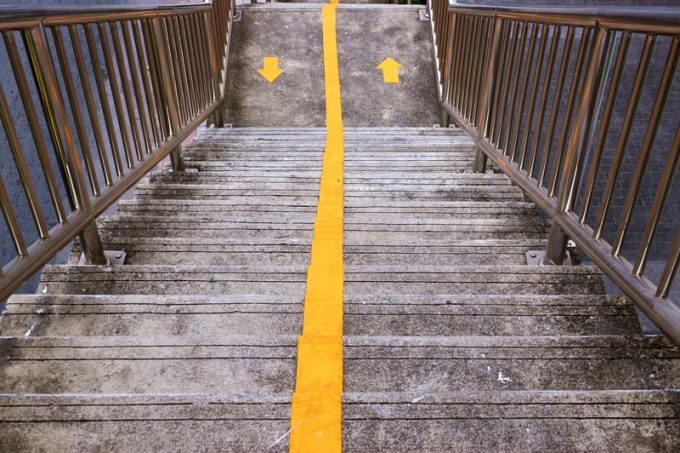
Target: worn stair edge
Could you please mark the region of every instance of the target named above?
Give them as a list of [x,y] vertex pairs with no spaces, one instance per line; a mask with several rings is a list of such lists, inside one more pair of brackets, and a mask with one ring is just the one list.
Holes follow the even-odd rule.
[[[202,303],[194,298],[146,298],[138,296],[113,296],[96,299],[85,296],[45,296],[39,295],[16,299],[11,297],[0,321],[0,332],[4,335],[62,336],[147,335],[186,335],[197,337],[209,332],[220,331],[232,334],[253,334],[258,331],[264,334],[299,334],[301,327],[302,302],[293,298],[279,304],[219,301],[217,297],[210,299],[210,303]],[[451,299],[442,304],[425,304],[393,305],[385,303],[346,303],[344,323],[346,335],[511,335],[518,332],[522,335],[635,334],[640,330],[632,305],[604,303],[605,297],[589,306],[528,303],[518,298],[501,300],[504,304],[456,304]]]
[[[680,382],[680,358],[665,340],[621,336],[534,337],[344,337],[345,392],[402,391],[433,393],[464,388],[471,390],[613,390],[656,389],[675,388]],[[2,339],[5,376],[0,385],[0,392],[64,393],[93,392],[214,392],[226,387],[238,392],[277,392],[292,391],[296,346],[295,337],[271,336],[252,340],[234,337],[212,338],[197,341],[190,338],[73,337],[69,338],[37,337]],[[120,380],[105,379],[113,373],[127,377]]]

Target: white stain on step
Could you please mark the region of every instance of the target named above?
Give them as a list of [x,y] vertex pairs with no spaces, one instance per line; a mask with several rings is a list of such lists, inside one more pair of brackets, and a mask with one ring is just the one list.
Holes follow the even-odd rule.
[[32,326],[28,329],[24,335],[24,337],[29,337],[33,334],[39,323],[39,321],[35,321]]
[[506,376],[500,371],[498,373],[498,378],[497,380],[502,384],[506,384],[512,381],[512,380],[510,377]]
[[268,452],[270,450],[279,444],[287,437],[292,433],[292,431],[302,424],[305,420],[303,417],[297,424],[292,427],[286,432],[275,440],[267,449]]

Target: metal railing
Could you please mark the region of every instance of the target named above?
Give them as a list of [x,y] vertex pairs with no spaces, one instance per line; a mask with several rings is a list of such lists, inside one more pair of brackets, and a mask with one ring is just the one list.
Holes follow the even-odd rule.
[[[232,0],[215,0],[210,4],[164,7],[111,8],[89,7],[65,11],[0,11],[0,30],[4,43],[3,61],[11,68],[12,79],[0,81],[0,116],[11,157],[2,164],[14,166],[34,228],[34,242],[27,239],[29,228],[21,223],[17,215],[18,203],[0,176],[0,205],[16,255],[0,272],[0,301],[6,297],[78,235],[88,264],[105,264],[106,259],[95,223],[96,218],[170,153],[174,171],[184,170],[180,144],[198,125],[212,115],[215,125],[221,125],[221,106],[225,96],[227,60],[234,5]],[[17,91],[20,101],[10,106],[6,93],[9,88]],[[16,130],[26,125],[30,128],[31,144]],[[48,207],[41,199],[39,186],[49,193]],[[32,152],[41,168],[30,167],[28,157]]]
[[[644,272],[662,215],[673,212],[665,206],[671,191],[680,152],[678,61],[680,46],[680,13],[677,9],[655,8],[515,8],[449,4],[446,0],[431,0],[429,6],[435,49],[439,93],[446,123],[450,118],[469,133],[478,147],[474,170],[483,171],[489,157],[553,219],[545,261],[560,265],[564,259],[569,237],[668,335],[680,344],[680,309],[667,297],[680,260],[680,231],[677,217],[673,218],[675,240],[665,253],[665,264],[659,280],[651,281]],[[645,179],[650,156],[665,166],[651,186]],[[630,234],[632,218],[646,227],[634,242]],[[639,206],[643,185],[653,201],[647,206]],[[626,195],[613,210],[613,196],[617,191]],[[633,241],[634,253],[626,255],[622,250]],[[633,170],[622,175],[624,164]],[[637,143],[631,139],[634,129]]]

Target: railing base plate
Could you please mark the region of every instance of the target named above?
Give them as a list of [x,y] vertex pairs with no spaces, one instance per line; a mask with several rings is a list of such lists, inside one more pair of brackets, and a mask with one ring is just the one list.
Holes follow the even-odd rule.
[[[545,260],[546,252],[545,250],[535,250],[526,252],[527,265],[548,265],[543,261]],[[567,250],[566,256],[564,260],[563,265],[572,265],[571,253]]]
[[[115,251],[105,250],[104,253],[107,259],[107,265],[114,266],[120,266],[124,264],[126,257],[126,251]],[[85,257],[84,253],[81,253],[78,264],[78,266],[83,266],[88,265]]]

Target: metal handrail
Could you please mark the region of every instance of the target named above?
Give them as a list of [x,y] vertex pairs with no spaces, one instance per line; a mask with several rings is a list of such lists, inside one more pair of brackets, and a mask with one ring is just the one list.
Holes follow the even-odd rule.
[[[660,329],[680,344],[680,309],[668,296],[680,259],[680,229],[677,229],[660,280],[652,283],[644,274],[651,247],[677,167],[680,154],[680,124],[676,123],[651,208],[646,213],[636,207],[648,163],[677,68],[680,54],[680,11],[663,8],[636,8],[632,10],[611,7],[581,8],[498,7],[450,4],[447,0],[430,0],[429,5],[434,45],[438,89],[445,123],[450,118],[468,132],[478,147],[474,170],[483,172],[488,157],[553,219],[546,257],[548,263],[563,264],[569,237],[624,291]],[[640,125],[644,121],[643,134],[620,217],[611,222],[612,200],[634,124]],[[633,216],[646,214],[645,227],[633,260],[627,260],[622,251]],[[656,44],[663,42],[657,51],[664,57],[659,77],[649,80],[647,76]],[[648,117],[636,118],[643,90],[648,93],[651,82],[653,95]],[[632,76],[631,92],[622,109],[616,102],[623,76]],[[604,148],[611,134],[617,136],[609,167],[603,164]],[[620,130],[612,130],[612,116],[616,109],[624,113]],[[634,37],[640,41],[640,58],[631,57],[630,47]],[[605,225],[616,229],[612,239],[604,238]],[[594,190],[606,172],[602,191]],[[632,71],[627,61],[632,58],[635,62]]]
[[61,5],[57,6],[45,5],[36,6],[6,5],[0,5],[0,20],[11,19],[19,17],[42,18],[50,16],[80,16],[90,14],[129,12],[147,13],[152,11],[169,10],[177,11],[183,8],[189,8],[199,6],[206,6],[206,2],[202,0],[183,0],[181,4],[171,2],[165,3],[151,0],[149,3],[122,4],[104,5],[99,4],[91,5],[86,4],[78,5]]
[[[0,300],[6,298],[78,235],[88,264],[103,264],[107,261],[94,220],[169,154],[175,171],[183,171],[180,143],[211,115],[216,126],[222,126],[221,108],[226,93],[226,72],[232,20],[235,9],[234,0],[213,0],[210,4],[166,7],[124,8],[87,8],[55,14],[51,11],[42,16],[5,12],[0,19],[0,31],[22,106],[9,107],[5,93],[8,81],[0,82],[0,115],[11,154],[37,234],[37,240],[29,244],[6,185],[0,176],[0,207],[17,256],[0,270]],[[41,169],[29,168],[24,143],[17,132],[17,118],[29,124],[33,148],[41,164]],[[49,192],[50,210],[43,209],[36,185],[38,178]]]

